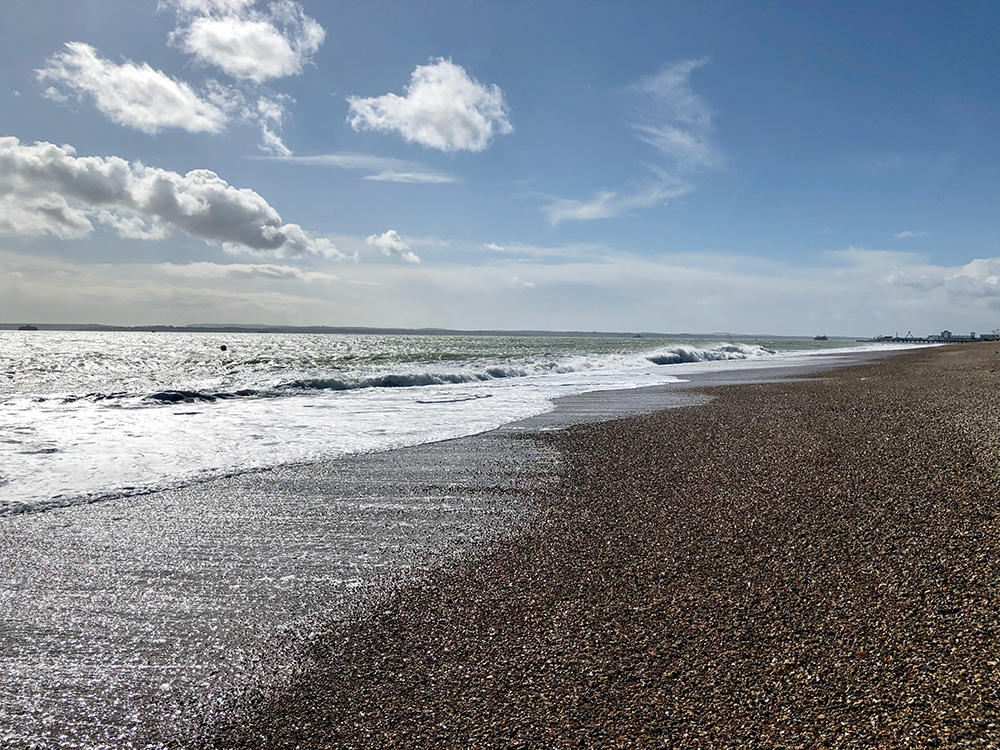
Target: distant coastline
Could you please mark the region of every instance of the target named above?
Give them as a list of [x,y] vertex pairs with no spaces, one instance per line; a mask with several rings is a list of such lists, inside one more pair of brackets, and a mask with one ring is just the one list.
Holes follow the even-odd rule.
[[[162,325],[125,326],[120,325],[55,323],[48,324],[37,323],[37,330],[46,330],[98,332],[102,331],[119,332],[243,333],[335,334],[412,335],[439,336],[500,336],[555,337],[656,338],[726,339],[810,340],[815,338],[810,335],[793,336],[768,334],[716,332],[708,333],[684,333],[593,331],[565,331],[529,329],[469,329],[344,326],[300,326],[278,325],[200,324],[182,326]],[[0,323],[0,330],[18,330],[23,323]],[[857,341],[857,336],[828,336],[830,341]]]

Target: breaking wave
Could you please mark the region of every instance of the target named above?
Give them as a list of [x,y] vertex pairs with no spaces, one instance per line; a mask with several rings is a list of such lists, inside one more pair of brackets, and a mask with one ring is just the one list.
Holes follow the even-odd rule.
[[[439,369],[411,370],[405,365],[397,370],[334,370],[328,373],[314,371],[283,382],[262,383],[258,381],[253,387],[205,388],[167,388],[150,392],[93,392],[82,395],[66,395],[59,397],[35,397],[38,402],[54,399],[66,403],[77,401],[103,402],[112,405],[131,407],[208,403],[241,398],[270,399],[324,391],[336,392],[369,389],[392,389],[481,383],[491,381],[599,370],[622,365],[625,360],[596,356],[583,355],[567,357],[532,357],[501,361],[470,360],[465,368],[444,366]],[[774,351],[758,345],[727,343],[709,347],[679,345],[635,358],[632,362],[646,361],[658,365],[753,359],[775,355]]]
[[297,380],[282,384],[277,388],[289,390],[297,389],[312,390],[351,390],[369,388],[401,388],[481,382],[497,379],[524,377],[535,373],[525,368],[495,366],[479,371],[455,372],[442,372],[390,373],[368,376],[341,378],[310,378]]
[[83,395],[68,395],[55,398],[37,397],[36,402],[55,400],[65,403],[80,401],[103,402],[114,404],[135,406],[150,405],[173,405],[185,403],[206,403],[239,398],[273,398],[319,391],[347,391],[377,388],[411,388],[444,385],[456,385],[549,374],[562,374],[591,369],[586,361],[573,363],[544,359],[536,361],[488,365],[470,370],[363,373],[339,373],[335,375],[305,377],[264,387],[235,389],[222,391],[195,389],[166,389],[144,394],[124,392],[90,393]]
[[705,349],[686,346],[676,346],[661,352],[648,356],[647,359],[654,364],[663,365],[716,361],[754,359],[775,355],[776,352],[761,346],[731,343],[721,345]]

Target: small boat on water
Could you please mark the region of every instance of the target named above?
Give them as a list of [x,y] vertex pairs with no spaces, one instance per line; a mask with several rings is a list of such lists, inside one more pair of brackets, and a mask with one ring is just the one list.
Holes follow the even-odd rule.
[[17,329],[20,331],[36,331],[38,330],[37,326],[29,324],[24,324]]
[[816,341],[827,341],[828,337],[825,335],[818,335],[814,337],[815,342]]

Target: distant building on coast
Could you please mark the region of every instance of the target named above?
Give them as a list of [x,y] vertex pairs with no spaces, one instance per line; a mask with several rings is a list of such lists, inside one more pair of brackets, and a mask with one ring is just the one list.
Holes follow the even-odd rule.
[[955,334],[948,330],[944,330],[937,334],[930,334],[924,337],[916,336],[909,332],[901,338],[898,334],[892,335],[882,335],[869,339],[861,339],[860,341],[895,342],[916,343],[966,343],[984,341],[1000,341],[1000,329],[995,329],[990,333],[978,334],[974,331],[967,335]]

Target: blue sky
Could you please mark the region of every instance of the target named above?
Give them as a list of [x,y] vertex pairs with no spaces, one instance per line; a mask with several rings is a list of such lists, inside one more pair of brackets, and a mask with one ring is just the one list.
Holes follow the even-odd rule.
[[0,12],[0,321],[134,324],[239,323],[854,335],[1000,328],[1000,157],[996,133],[1000,115],[1000,6],[991,2],[810,3],[686,2],[253,2],[249,0],[7,1]]

